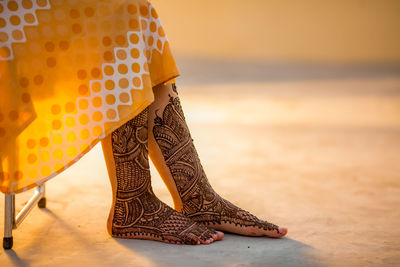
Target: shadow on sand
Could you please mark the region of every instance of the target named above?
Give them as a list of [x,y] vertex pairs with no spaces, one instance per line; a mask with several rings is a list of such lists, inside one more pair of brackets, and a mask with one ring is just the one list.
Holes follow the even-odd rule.
[[231,234],[225,234],[224,240],[208,245],[193,246],[185,245],[174,245],[151,241],[143,240],[132,240],[116,239],[118,243],[124,246],[128,249],[145,257],[152,261],[157,266],[188,266],[192,267],[203,266],[323,266],[311,255],[314,248],[308,245],[289,238],[274,239],[265,237],[248,237]]
[[4,250],[5,255],[6,254],[10,261],[13,265],[13,266],[22,267],[27,267],[31,265],[26,261],[21,259],[15,251],[11,249],[12,250]]

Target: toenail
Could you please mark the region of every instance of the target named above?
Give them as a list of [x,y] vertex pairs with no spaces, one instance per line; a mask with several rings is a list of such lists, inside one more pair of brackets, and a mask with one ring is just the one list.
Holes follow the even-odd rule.
[[279,227],[279,230],[278,230],[280,234],[286,234],[287,232],[287,228],[281,227]]

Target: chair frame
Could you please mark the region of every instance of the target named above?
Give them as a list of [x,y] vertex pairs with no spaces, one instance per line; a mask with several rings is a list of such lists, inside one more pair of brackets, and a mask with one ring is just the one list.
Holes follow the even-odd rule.
[[11,193],[5,194],[5,207],[4,226],[3,249],[11,249],[13,245],[13,241],[12,230],[17,228],[27,216],[37,203],[39,208],[46,208],[45,187],[45,183],[36,187],[33,195],[27,203],[18,214],[15,214],[15,193]]

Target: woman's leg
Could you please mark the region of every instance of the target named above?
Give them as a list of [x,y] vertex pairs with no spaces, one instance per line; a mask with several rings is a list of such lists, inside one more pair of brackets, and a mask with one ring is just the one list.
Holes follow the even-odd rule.
[[147,239],[180,244],[207,244],[212,242],[218,238],[218,233],[206,227],[191,220],[164,204],[154,195],[151,185],[148,155],[148,107],[143,112],[116,130],[102,142],[103,149],[112,186],[113,192],[113,203],[108,220],[107,227],[110,234],[115,237]]
[[172,195],[176,209],[195,221],[203,223],[215,229],[246,235],[278,237],[283,236],[287,233],[287,229],[279,227],[271,223],[261,220],[220,197],[212,188],[208,181],[193,143],[180,103],[175,84],[171,85],[162,85],[154,88],[155,102],[150,106],[149,115],[149,151],[150,157],[161,175]]

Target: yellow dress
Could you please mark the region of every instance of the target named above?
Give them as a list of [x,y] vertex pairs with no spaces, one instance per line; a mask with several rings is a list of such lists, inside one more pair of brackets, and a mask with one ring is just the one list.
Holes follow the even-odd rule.
[[153,101],[152,87],[176,78],[179,74],[166,37],[158,16],[153,6],[145,0],[6,0],[0,2],[0,165],[0,190],[5,193],[13,192],[17,193],[39,185],[63,171],[77,161],[104,137],[138,114]]

